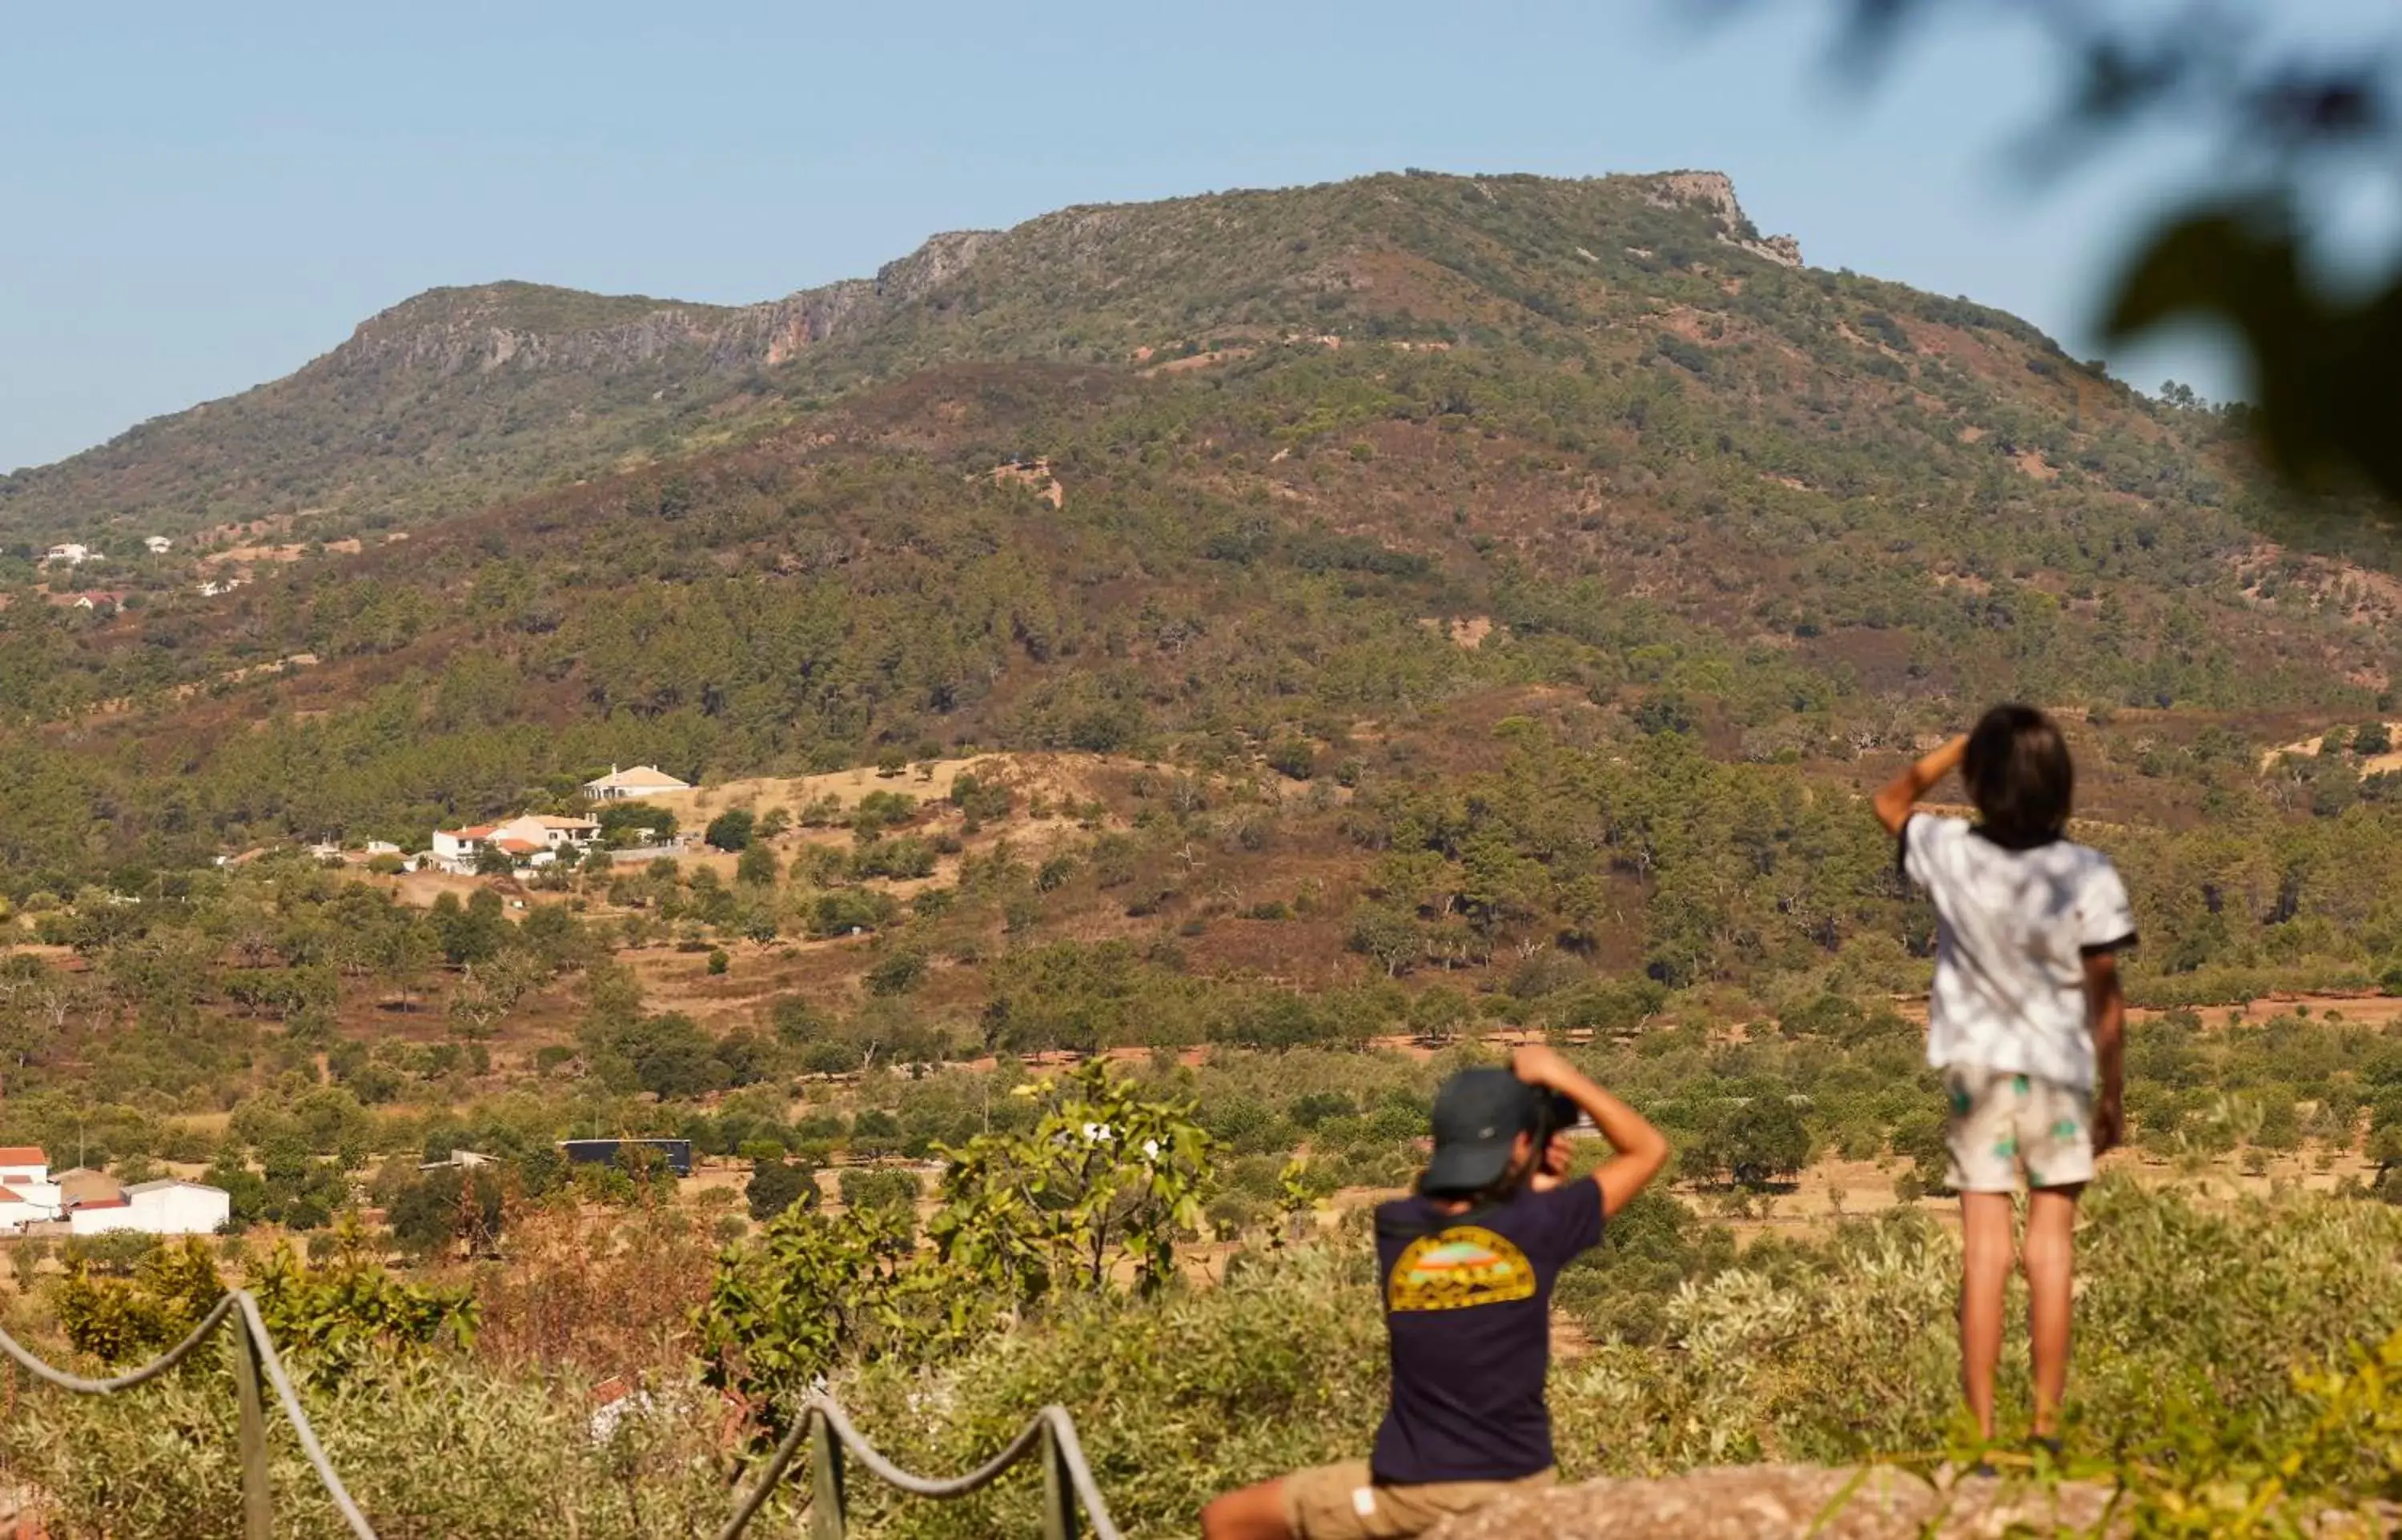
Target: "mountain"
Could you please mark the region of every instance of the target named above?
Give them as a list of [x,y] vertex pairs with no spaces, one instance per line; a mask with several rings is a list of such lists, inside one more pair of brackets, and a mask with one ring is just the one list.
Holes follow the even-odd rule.
[[[278,462],[324,468],[294,502],[327,506],[334,483],[477,509],[401,530],[397,510],[320,514],[282,546],[126,562],[127,609],[111,618],[42,605],[27,566],[0,621],[0,708],[20,729],[1,754],[20,792],[0,855],[22,873],[189,862],[275,837],[420,837],[435,823],[504,812],[613,763],[656,762],[710,780],[980,749],[1069,749],[1223,767],[1276,751],[1329,764],[1483,764],[1497,720],[1576,707],[1603,741],[1689,734],[1719,763],[1783,765],[1840,781],[1991,698],[2021,695],[2086,713],[2126,760],[2192,767],[2187,781],[2117,780],[2123,813],[2153,824],[2202,819],[2214,780],[2271,745],[2376,713],[2394,688],[2402,589],[2377,532],[2294,505],[2253,472],[2227,414],[2147,401],[2004,313],[1856,275],[1796,268],[1791,244],[1759,240],[1720,177],[1683,173],[1577,182],[1414,175],[1052,214],[1001,235],[945,237],[875,281],[739,311],[504,286],[412,301],[288,380],[140,432],[106,452],[113,474],[220,517],[189,463],[251,486]],[[63,486],[104,477],[91,455],[20,482],[12,517]],[[283,462],[247,443],[299,441],[323,426],[327,447]]]
[[474,510],[508,492],[585,473],[665,446],[703,442],[752,417],[766,394],[762,373],[859,323],[941,270],[966,238],[938,238],[911,258],[889,266],[875,282],[851,281],[740,309],[595,295],[517,282],[429,291],[367,320],[346,343],[283,379],[151,422],[61,463],[0,479],[0,529],[30,535],[176,534],[295,515],[326,516],[325,528],[381,527]]
[[[1903,757],[1998,697],[2043,702],[2072,724],[2092,818],[2130,873],[2147,933],[2144,987],[2162,1001],[2275,987],[2402,976],[2402,927],[2378,879],[2402,853],[2402,760],[2392,756],[2402,594],[2389,536],[2341,510],[2294,502],[2254,470],[2237,415],[2140,396],[2006,313],[1799,260],[1748,227],[1722,177],[1683,173],[1578,182],[1411,175],[1052,214],[1001,235],[946,237],[875,282],[739,311],[514,288],[442,294],[374,321],[335,355],[244,400],[252,437],[325,430],[324,474],[395,501],[244,525],[244,544],[108,556],[122,609],[60,603],[90,579],[0,557],[1,892],[54,937],[147,924],[211,887],[215,859],[289,840],[422,842],[432,829],[578,805],[577,783],[612,764],[656,763],[704,787],[695,821],[748,798],[791,808],[773,893],[583,878],[573,898],[634,934],[776,950],[775,987],[866,996],[951,1042],[1136,1041],[1166,1011],[1183,1034],[1286,1043],[1364,1029],[1328,991],[1414,975],[1593,1024],[1652,1010],[1624,978],[1788,1002],[1900,988],[1926,935],[1857,794]],[[988,756],[1019,791],[1009,807],[824,812],[791,777],[886,763],[905,798]],[[222,403],[119,447],[167,496],[192,457],[259,479]],[[424,452],[412,459],[324,425],[356,418]],[[59,903],[103,883],[146,904]],[[96,476],[90,456],[41,475]]]
[[[1197,327],[1232,327],[1247,337],[1358,312],[1443,336],[1455,322],[1520,323],[1508,302],[1559,305],[1581,280],[1564,261],[1611,272],[1712,240],[1734,241],[1771,261],[1798,262],[1798,247],[1759,241],[1722,175],[1677,173],[1580,183],[1390,176],[1329,187],[1066,210],[1007,231],[942,234],[877,274],[739,309],[581,293],[515,282],[427,292],[366,321],[345,344],[283,379],[155,421],[63,462],[0,479],[0,532],[31,539],[191,532],[306,513],[332,537],[470,511],[506,494],[729,438],[788,416],[813,394],[948,358],[1004,355],[1123,363],[1136,351]],[[1468,186],[1483,207],[1458,207],[1454,187]]]

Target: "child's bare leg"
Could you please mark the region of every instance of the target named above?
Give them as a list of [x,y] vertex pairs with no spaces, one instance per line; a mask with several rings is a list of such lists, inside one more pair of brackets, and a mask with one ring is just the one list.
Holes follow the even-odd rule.
[[2029,1291],[2029,1317],[2034,1388],[2033,1432],[2038,1437],[2055,1434],[2070,1357],[2074,1227],[2081,1184],[2037,1189],[2031,1194],[2024,1244],[2024,1264]]
[[1204,1540],[1291,1540],[1292,1532],[1286,1516],[1283,1480],[1273,1479],[1221,1495],[1205,1506],[1200,1517]]
[[1963,1192],[1964,1274],[1960,1309],[1963,1386],[1967,1404],[1983,1437],[1990,1440],[1994,1434],[1995,1384],[2002,1341],[2004,1294],[2012,1260],[2013,1198],[2005,1192]]

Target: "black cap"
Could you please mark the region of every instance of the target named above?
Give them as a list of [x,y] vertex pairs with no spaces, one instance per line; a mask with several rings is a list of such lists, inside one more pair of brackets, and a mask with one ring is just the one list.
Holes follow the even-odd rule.
[[1463,1195],[1489,1188],[1508,1171],[1517,1136],[1532,1128],[1537,1104],[1531,1088],[1504,1068],[1482,1067],[1463,1070],[1451,1077],[1437,1093],[1432,1110],[1434,1151],[1420,1185],[1423,1191]]

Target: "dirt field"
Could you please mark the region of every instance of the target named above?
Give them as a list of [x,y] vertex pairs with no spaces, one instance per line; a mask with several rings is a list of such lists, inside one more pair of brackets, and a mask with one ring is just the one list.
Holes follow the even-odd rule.
[[[2313,759],[2320,754],[2324,734],[2265,750],[2260,758],[2260,767],[2264,772],[2274,768],[2280,759],[2287,754]],[[2402,769],[2402,749],[2357,760],[2357,767],[2363,775],[2395,772]],[[2386,722],[2387,732],[2402,742],[2402,723]]]
[[688,821],[702,821],[728,809],[748,809],[761,815],[780,807],[795,814],[822,797],[833,796],[846,809],[855,808],[872,791],[891,791],[926,801],[947,798],[960,775],[968,770],[1008,785],[1025,802],[1088,801],[1099,795],[1095,775],[1112,763],[1095,754],[1063,753],[1001,753],[928,762],[889,777],[869,766],[798,777],[754,777],[643,798]]

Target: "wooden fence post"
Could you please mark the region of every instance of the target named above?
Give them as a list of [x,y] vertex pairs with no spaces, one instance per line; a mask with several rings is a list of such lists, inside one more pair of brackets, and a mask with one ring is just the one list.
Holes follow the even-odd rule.
[[1043,1474],[1043,1540],[1077,1540],[1077,1497],[1053,1423],[1046,1417],[1042,1431],[1040,1450]]
[[244,1540],[273,1540],[273,1513],[261,1378],[261,1357],[244,1315],[238,1310],[229,1317],[235,1342],[233,1364],[239,1401],[239,1448],[242,1472],[244,1520]]
[[811,1451],[810,1526],[811,1540],[844,1540],[847,1507],[842,1451],[828,1417],[810,1409],[803,1413],[813,1420],[809,1439]]

